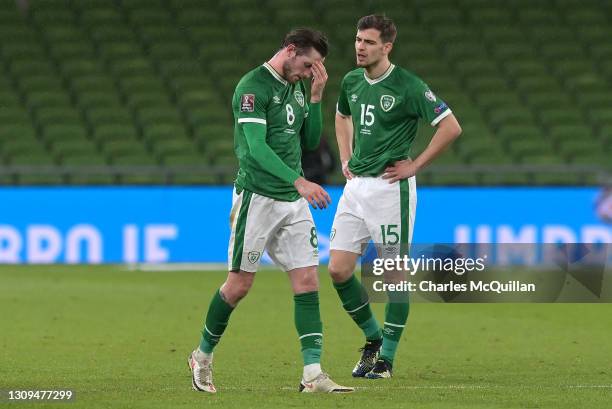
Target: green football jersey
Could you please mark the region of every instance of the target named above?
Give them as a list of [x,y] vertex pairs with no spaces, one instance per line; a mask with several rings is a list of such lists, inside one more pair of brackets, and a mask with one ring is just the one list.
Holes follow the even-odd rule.
[[373,80],[367,77],[364,68],[358,68],[348,73],[343,79],[337,109],[341,115],[352,116],[354,145],[352,157],[349,162],[349,168],[355,175],[377,176],[383,173],[386,167],[396,161],[405,159],[409,156],[411,144],[417,134],[419,117],[434,126],[451,112],[447,104],[436,96],[422,80],[412,73],[392,64],[382,76]]
[[235,182],[236,186],[274,199],[285,201],[294,201],[301,198],[294,186],[266,171],[265,164],[259,164],[251,157],[242,125],[244,123],[258,123],[267,125],[266,142],[274,152],[287,166],[299,174],[303,175],[301,164],[301,132],[304,121],[308,114],[308,109],[304,84],[300,81],[294,84],[289,83],[280,76],[269,64],[265,63],[246,74],[239,82],[234,93],[232,103],[234,118],[234,148],[239,161],[239,171]]

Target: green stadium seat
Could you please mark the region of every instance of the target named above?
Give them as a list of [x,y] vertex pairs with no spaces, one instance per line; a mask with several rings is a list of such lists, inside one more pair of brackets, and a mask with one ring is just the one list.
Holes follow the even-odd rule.
[[55,161],[52,155],[46,151],[42,147],[38,148],[35,148],[36,145],[30,145],[28,146],[23,146],[22,150],[13,152],[9,157],[9,161],[11,165],[22,166],[27,165],[31,166],[50,165],[55,165]]
[[77,156],[85,156],[83,155],[91,156],[98,155],[97,147],[92,141],[88,140],[57,140],[51,144],[51,148],[53,152],[61,158],[63,162],[66,157]]
[[99,140],[102,144],[102,148],[103,152],[110,155],[115,157],[122,156],[136,156],[138,155],[150,157],[150,155],[145,146],[141,141],[133,139],[129,139],[121,139]]
[[502,126],[510,124],[523,123],[531,123],[534,117],[533,112],[529,109],[516,106],[517,107],[502,107],[501,109],[497,109],[491,110],[488,115],[489,121],[495,126]]
[[81,39],[85,37],[85,32],[73,24],[64,24],[54,25],[52,21],[50,25],[49,23],[41,27],[43,35],[49,43],[53,45],[57,42],[62,43],[60,42],[73,41],[76,39]]
[[125,59],[121,59],[113,61],[111,67],[111,72],[119,78],[123,78],[129,76],[136,76],[138,77],[146,75],[155,75],[155,73],[152,64],[147,59],[143,58],[139,58],[135,58]]
[[516,88],[523,92],[553,92],[559,89],[560,84],[552,78],[547,76],[530,76],[528,77],[522,77],[516,78],[515,82]]
[[184,153],[178,152],[169,152],[163,155],[162,160],[164,165],[171,166],[193,166],[204,165],[208,164],[209,158],[201,154],[197,153],[197,152],[194,148],[192,151]]
[[537,154],[549,154],[552,150],[552,145],[548,141],[541,139],[524,139],[520,140],[512,141],[507,145],[510,152],[514,154],[521,163],[525,163],[523,159],[526,155]]
[[27,106],[31,109],[36,109],[42,107],[70,107],[71,105],[70,98],[66,93],[57,91],[56,92],[50,91],[36,91],[26,94],[26,102]]
[[120,26],[124,21],[120,11],[116,9],[108,7],[99,7],[104,5],[101,1],[101,3],[95,7],[97,8],[92,8],[84,7],[79,16],[81,24],[86,27],[98,26],[106,28],[110,32],[110,28]]
[[7,141],[32,140],[36,140],[36,131],[30,122],[21,123],[15,124],[8,124],[7,121],[0,121],[0,146]]
[[545,133],[542,129],[535,125],[531,123],[521,124],[513,124],[511,123],[504,126],[497,131],[497,136],[508,143],[512,143],[518,140],[531,140],[542,139]]
[[96,52],[92,44],[79,39],[79,40],[72,39],[72,41],[62,42],[57,42],[50,46],[49,50],[52,57],[60,61],[78,58],[92,58],[95,56]]
[[582,185],[583,183],[581,175],[568,172],[539,172],[534,175],[534,179],[537,184],[542,185],[556,186],[577,185]]
[[30,11],[30,17],[34,23],[39,24],[42,26],[49,24],[72,24],[75,19],[75,15],[71,9],[67,8],[58,7],[56,2],[56,7],[40,8],[40,2],[34,2]]
[[137,110],[137,118],[141,125],[146,126],[150,124],[159,124],[163,123],[172,124],[177,124],[177,125],[181,123],[181,117],[179,112],[173,107],[145,107]]
[[112,160],[113,165],[132,166],[130,165],[147,166],[155,166],[158,164],[156,159],[150,155],[146,153],[119,154],[115,153]]
[[179,58],[184,57],[191,57],[192,53],[192,48],[188,45],[184,43],[178,43],[171,41],[166,42],[158,42],[150,46],[148,50],[148,55],[153,58],[157,60],[162,60]]
[[591,153],[577,152],[571,156],[571,163],[575,165],[580,165],[597,166],[611,170],[612,165],[610,159],[610,153],[603,152]]
[[150,143],[155,144],[160,141],[179,140],[189,140],[186,128],[181,124],[160,123],[162,124],[153,123],[143,128],[143,135],[146,141]]
[[528,185],[532,182],[531,178],[527,175],[522,173],[514,172],[510,173],[504,172],[488,172],[481,175],[479,180],[481,185],[487,186],[508,185]]
[[11,106],[0,106],[0,130],[5,125],[11,126],[14,125],[29,125],[31,121],[30,117],[27,111],[21,107]]
[[589,116],[590,120],[599,125],[612,125],[612,111],[611,107],[604,108],[600,108],[596,107],[598,108],[593,108],[589,110]]
[[63,183],[64,179],[62,175],[56,174],[51,174],[45,173],[45,170],[41,170],[41,173],[35,174],[24,174],[19,176],[18,179],[20,184],[29,185],[59,185]]
[[600,43],[591,44],[589,48],[590,54],[596,58],[601,60],[608,59],[612,58],[612,44],[605,42]]
[[94,108],[88,109],[85,114],[87,121],[98,129],[102,125],[111,125],[128,126],[133,129],[134,129],[130,112],[125,108],[118,106],[107,106],[109,107]]
[[539,118],[542,123],[547,126],[558,125],[578,125],[584,122],[584,117],[582,113],[574,108],[557,108],[541,110],[538,114]]
[[538,61],[517,59],[518,60],[511,60],[503,62],[503,68],[505,72],[514,77],[520,77],[527,76],[531,77],[538,76],[544,76],[548,75],[548,70],[546,66],[542,63]]
[[75,141],[73,140],[82,141],[87,139],[87,129],[83,126],[76,123],[63,124],[59,123],[54,123],[46,126],[43,130],[43,137],[46,142],[50,143],[54,143],[58,141]]
[[212,174],[181,174],[174,174],[171,179],[174,184],[181,185],[201,185],[220,184],[221,179],[217,176]]
[[591,139],[592,140],[586,140],[570,139],[568,140],[560,141],[559,148],[560,152],[571,157],[577,155],[595,155],[601,152],[603,148],[601,143],[599,141]]
[[72,108],[58,107],[43,107],[36,110],[35,115],[35,119],[40,125],[71,124],[79,123],[81,119],[78,111]]
[[464,174],[460,173],[450,173],[446,174],[442,173],[431,173],[431,184],[441,186],[468,186],[477,185],[478,181],[475,175],[467,173]]
[[137,175],[127,174],[120,177],[121,183],[128,185],[164,185],[168,182],[165,176],[161,174],[145,174]]
[[581,105],[588,109],[595,108],[602,106],[612,106],[612,93],[608,90],[599,90],[601,91],[585,92],[578,92],[576,96]]
[[33,75],[31,76],[27,76],[21,77],[18,81],[18,85],[20,89],[24,92],[35,92],[39,91],[46,92],[53,92],[63,94],[64,92],[63,85],[61,79],[54,76],[48,75]]
[[[136,128],[130,123],[119,123],[110,119],[109,121],[105,121],[101,124],[95,127],[93,136],[95,140],[104,144],[111,142],[121,142],[125,141],[131,144],[138,144],[140,149],[144,147],[140,141],[137,141],[138,133]],[[113,114],[109,110],[108,115]],[[107,118],[112,118],[111,116]]]
[[70,79],[74,79],[76,77],[81,77],[91,75],[104,75],[104,68],[101,62],[95,58],[74,58],[60,61],[60,71],[63,76]]
[[552,125],[548,130],[549,135],[556,141],[560,142],[568,140],[592,140],[593,136],[593,131],[591,127],[584,125]]
[[522,163],[528,165],[562,165],[566,163],[566,161],[563,157],[559,155],[549,154],[532,154],[526,153],[522,158]]
[[169,140],[159,140],[153,144],[153,150],[165,163],[165,157],[169,155],[184,154],[189,154],[192,152],[197,152],[197,146],[191,140],[185,139],[173,139]]
[[112,91],[85,91],[76,95],[76,98],[80,107],[88,111],[101,109],[128,110],[124,108],[118,95]]
[[[141,111],[146,111],[151,109],[157,112],[165,111],[170,112],[175,110],[171,103],[170,98],[163,90],[158,91],[142,92],[136,92],[128,94],[126,103],[129,108]],[[162,114],[163,118],[171,114]]]
[[82,76],[70,79],[70,89],[78,93],[105,92],[113,91],[115,88],[114,80],[109,76],[102,74],[90,74],[88,75]]
[[53,65],[44,56],[32,57],[28,57],[20,59],[12,58],[9,69],[10,73],[19,78],[38,75],[50,77],[53,71]]
[[121,91],[128,95],[136,93],[155,93],[164,94],[165,92],[164,87],[157,76],[152,75],[150,76],[128,77],[119,79],[119,84]]
[[528,104],[538,111],[547,111],[551,108],[556,109],[575,109],[575,103],[564,93],[560,91],[554,91],[556,92],[524,93],[524,98]]
[[590,26],[600,24],[604,25],[609,23],[606,18],[604,14],[597,10],[586,9],[576,8],[571,9],[567,9],[565,16],[565,21],[569,22],[572,25],[579,27]]
[[79,172],[70,174],[68,179],[70,184],[77,185],[110,185],[118,183],[117,178],[110,174],[98,174],[87,172],[86,174],[83,171]]
[[100,56],[108,60],[112,60],[126,58],[131,58],[137,56],[144,57],[144,52],[143,47],[134,40],[114,40],[116,41],[111,41],[100,44],[99,51]]
[[107,165],[107,161],[105,160],[104,156],[98,153],[91,153],[84,151],[65,151],[62,153],[61,164],[67,166],[103,166]]

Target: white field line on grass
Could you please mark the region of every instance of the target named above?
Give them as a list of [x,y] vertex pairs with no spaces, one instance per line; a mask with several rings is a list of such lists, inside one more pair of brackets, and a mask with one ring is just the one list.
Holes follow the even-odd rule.
[[[402,386],[356,386],[355,390],[476,390],[499,389],[612,389],[612,385],[522,385],[514,386],[492,385],[406,385]],[[255,387],[245,386],[241,387],[233,386],[226,386],[220,385],[219,390],[256,390],[260,391],[273,390],[276,388]],[[296,390],[298,388],[285,386],[278,389],[282,390]]]

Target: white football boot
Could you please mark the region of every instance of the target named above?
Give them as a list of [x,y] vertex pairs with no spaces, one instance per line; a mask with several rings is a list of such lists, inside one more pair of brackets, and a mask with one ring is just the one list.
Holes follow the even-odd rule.
[[212,359],[208,360],[198,361],[195,356],[197,351],[193,351],[188,358],[188,363],[192,376],[192,388],[197,391],[203,392],[216,393],[216,389],[213,383],[212,370]]
[[329,375],[322,371],[318,376],[313,379],[309,381],[302,379],[299,386],[299,391],[305,393],[349,393],[354,392],[354,388],[339,385],[330,379]]

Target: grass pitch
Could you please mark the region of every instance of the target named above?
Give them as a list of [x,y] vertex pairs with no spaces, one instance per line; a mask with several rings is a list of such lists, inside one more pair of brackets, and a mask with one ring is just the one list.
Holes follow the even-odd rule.
[[[337,382],[358,387],[357,393],[346,395],[303,395],[296,392],[301,373],[301,358],[293,320],[293,304],[288,280],[282,272],[260,271],[251,292],[234,313],[229,326],[215,354],[215,380],[217,396],[192,392],[185,358],[198,343],[204,315],[213,292],[224,280],[225,272],[131,272],[116,266],[1,266],[0,277],[0,389],[33,389],[70,388],[76,391],[75,403],[15,403],[10,407],[133,408],[271,408],[312,407],[355,408],[360,407],[401,408],[609,408],[612,401],[612,304],[413,304],[395,364],[395,376],[392,380],[370,381],[349,376],[363,338],[342,308],[325,272],[321,276],[321,307],[325,338],[323,366]],[[374,306],[378,319],[382,320],[383,305]]]

